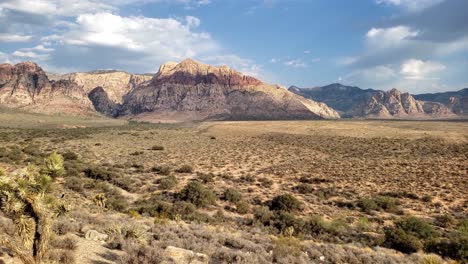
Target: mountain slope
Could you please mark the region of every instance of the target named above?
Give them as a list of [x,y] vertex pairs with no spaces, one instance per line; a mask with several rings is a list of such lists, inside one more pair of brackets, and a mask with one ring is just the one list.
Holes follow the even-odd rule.
[[290,87],[289,91],[313,100],[326,103],[329,106],[346,116],[348,112],[357,106],[357,105],[366,103],[372,96],[379,91],[371,89],[364,90],[357,87],[343,85],[336,83],[325,86],[321,87],[309,88],[299,88],[295,86]]
[[151,81],[139,85],[126,96],[121,110],[120,115],[131,115],[139,117],[152,117],[181,120],[227,119],[240,120],[263,119],[267,120],[274,119],[308,119],[339,118],[339,114],[324,104],[309,100],[294,94],[278,86],[266,84],[252,77],[244,75],[225,66],[217,67],[199,63],[189,59],[178,63],[167,63],[161,66],[158,72]]
[[333,107],[341,113],[343,117],[358,117],[381,118],[429,118],[434,117],[441,118],[456,117],[452,110],[442,103],[438,102],[416,100],[415,97],[407,93],[401,93],[397,88],[387,92],[378,90],[368,89],[364,90],[357,87],[347,86],[339,84],[332,84],[324,87],[308,88],[303,88],[294,87],[289,88],[290,91],[314,100],[322,101]]
[[423,94],[415,95],[414,97],[419,100],[429,101],[441,103],[447,105],[454,113],[459,114],[468,114],[468,88],[466,88],[461,90],[452,92],[432,93]]
[[70,81],[50,81],[43,70],[37,64],[30,62],[23,62],[15,65],[5,64],[0,64],[0,105],[12,108],[18,108],[34,112],[53,113],[82,114],[89,114],[94,112],[92,105],[83,88]]

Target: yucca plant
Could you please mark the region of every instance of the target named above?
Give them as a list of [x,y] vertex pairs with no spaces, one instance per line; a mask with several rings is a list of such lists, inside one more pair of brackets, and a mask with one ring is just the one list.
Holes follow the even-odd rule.
[[26,264],[34,264],[43,263],[48,250],[51,234],[50,223],[52,215],[49,208],[52,200],[46,194],[51,191],[52,179],[49,175],[41,174],[36,167],[31,166],[25,169],[13,173],[10,177],[0,174],[0,209],[5,215],[13,221],[17,233],[12,235],[4,234],[0,234],[0,245],[7,247],[10,250]]
[[62,175],[65,171],[64,166],[64,161],[63,157],[55,152],[54,152],[48,156],[45,160],[45,164],[44,169],[47,174],[53,177],[57,177]]

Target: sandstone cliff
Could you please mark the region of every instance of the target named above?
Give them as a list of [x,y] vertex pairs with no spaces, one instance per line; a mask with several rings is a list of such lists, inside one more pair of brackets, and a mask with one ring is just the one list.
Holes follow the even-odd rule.
[[70,81],[50,81],[43,70],[37,64],[30,62],[25,62],[14,65],[6,64],[0,64],[0,105],[13,108],[18,108],[34,112],[55,113],[80,114],[89,114],[94,112],[92,105],[83,88]]
[[355,108],[353,111],[354,116],[368,117],[373,118],[447,118],[456,116],[448,107],[440,103],[434,102],[416,100],[413,96],[408,93],[401,93],[398,89],[393,89],[387,92],[379,91],[369,99],[366,103]]
[[97,87],[101,87],[106,93],[109,99],[114,103],[121,104],[125,95],[127,94],[138,85],[146,81],[150,81],[153,75],[135,74],[119,71],[94,71],[96,72],[78,73],[73,73],[61,75],[51,74],[49,76],[56,80],[68,80],[73,82],[82,87],[87,94]]
[[167,63],[161,66],[158,73],[149,82],[143,83],[131,91],[125,98],[120,114],[146,118],[186,120],[223,119],[245,120],[254,119],[308,119],[339,118],[339,114],[324,104],[303,98],[277,86],[266,84],[255,78],[244,75],[226,66],[216,67],[199,63],[189,59],[178,63]]

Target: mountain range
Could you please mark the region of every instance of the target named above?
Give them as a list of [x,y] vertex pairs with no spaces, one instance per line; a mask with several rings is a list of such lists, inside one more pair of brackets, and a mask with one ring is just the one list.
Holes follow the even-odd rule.
[[467,109],[468,103],[467,88],[456,92],[450,92],[429,94],[413,95],[407,93],[403,93],[397,89],[393,89],[389,91],[385,91],[370,89],[363,89],[353,86],[348,86],[336,83],[321,87],[307,88],[300,88],[292,85],[288,90],[309,99],[320,101],[325,103],[339,112],[342,117],[386,118],[451,118],[468,113]]
[[301,88],[293,86],[288,89],[275,85],[268,84],[256,78],[242,74],[226,66],[217,67],[187,59],[179,63],[169,62],[161,65],[156,74],[134,74],[118,71],[104,70],[82,73],[56,74],[47,73],[39,66],[32,62],[24,62],[14,65],[0,63],[0,106],[44,113],[76,115],[105,115],[110,117],[154,121],[172,122],[202,120],[265,120],[336,119],[342,117],[387,118],[451,118],[467,113],[467,88],[457,92],[433,94],[411,95],[395,89],[384,91],[333,84],[327,86],[312,88]]

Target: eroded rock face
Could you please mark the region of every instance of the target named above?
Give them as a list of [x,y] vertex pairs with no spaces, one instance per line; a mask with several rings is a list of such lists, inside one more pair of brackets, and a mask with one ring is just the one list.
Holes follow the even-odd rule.
[[199,63],[192,60],[186,60],[178,64],[174,63],[167,63],[161,66],[158,72],[151,81],[141,84],[131,91],[125,98],[120,115],[126,115],[167,118],[194,120],[213,119],[234,119],[238,120],[259,119],[306,119],[339,118],[339,114],[324,104],[309,100],[294,94],[280,87],[266,84],[255,78],[244,75],[225,66],[216,67]]
[[88,95],[89,98],[93,104],[95,110],[108,116],[114,117],[117,116],[121,106],[120,104],[116,103],[109,98],[107,93],[103,88],[99,86],[92,90],[91,91]]
[[87,94],[97,87],[101,87],[107,94],[108,99],[117,104],[121,104],[125,95],[127,94],[138,85],[144,82],[151,80],[152,76],[148,75],[131,74],[126,72],[116,71],[94,71],[96,72],[82,73],[73,73],[62,75],[54,75],[53,78],[67,80],[71,81],[82,87]]
[[30,62],[25,62],[14,65],[4,64],[0,65],[0,104],[4,106],[15,108],[19,108],[35,112],[81,114],[90,113],[93,109],[85,91],[74,83],[67,81],[50,81],[43,70],[37,64]]
[[398,89],[393,89],[387,92],[379,91],[369,99],[366,103],[359,106],[352,110],[352,115],[355,116],[377,118],[421,118],[428,117],[428,115],[433,115],[442,116],[445,110],[444,110],[442,105],[429,104],[431,103],[427,102],[424,108],[425,103],[414,99],[414,97],[408,93],[401,93]]

